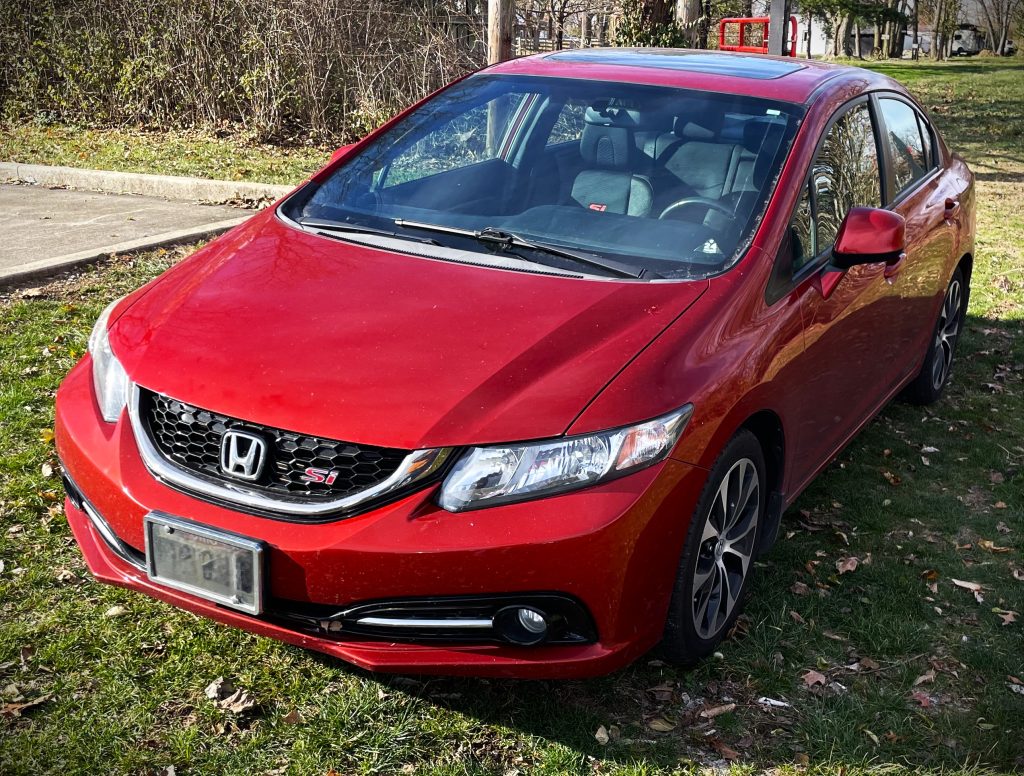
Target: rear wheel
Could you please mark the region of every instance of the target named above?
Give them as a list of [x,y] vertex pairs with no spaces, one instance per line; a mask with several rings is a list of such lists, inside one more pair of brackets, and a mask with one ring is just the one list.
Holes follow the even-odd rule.
[[917,404],[929,404],[939,400],[951,375],[956,346],[964,325],[969,290],[962,270],[958,267],[949,284],[921,371],[907,387],[905,395],[908,400]]
[[680,665],[691,665],[711,653],[729,631],[742,609],[765,511],[766,485],[764,457],[759,443],[752,433],[742,429],[728,444],[713,467],[691,522],[673,593],[660,651],[667,660]]

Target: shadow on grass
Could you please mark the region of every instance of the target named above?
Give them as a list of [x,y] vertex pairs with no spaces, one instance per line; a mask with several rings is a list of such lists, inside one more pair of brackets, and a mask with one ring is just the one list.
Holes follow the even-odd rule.
[[[996,556],[965,557],[966,527],[984,537],[998,518],[1024,529],[1024,448],[1007,449],[1024,438],[1019,375],[1005,365],[1024,361],[1022,322],[970,315],[950,387],[942,401],[926,409],[894,401],[856,438],[787,513],[782,540],[761,564],[747,612],[746,634],[722,644],[725,659],[706,661],[691,672],[666,666],[649,656],[610,676],[584,681],[519,681],[386,677],[356,672],[387,687],[500,729],[506,728],[564,746],[577,758],[666,769],[721,760],[724,745],[739,752],[743,763],[765,768],[790,764],[803,752],[815,763],[857,767],[886,762],[914,768],[963,768],[965,763],[1014,770],[1024,767],[1020,698],[1004,688],[1006,675],[1020,671],[1020,636],[996,623],[981,623],[973,599],[948,586],[929,600],[922,574],[978,576],[1003,608],[1024,611],[1024,595],[1009,575],[988,577]],[[930,705],[914,700],[915,680],[931,666],[954,666],[956,670],[923,687]],[[841,580],[830,570],[839,557],[856,554],[873,562]],[[822,671],[842,689],[808,690],[799,677],[809,668]],[[621,730],[620,741],[602,746],[594,737],[600,725]],[[701,709],[735,702],[736,710],[711,720],[699,716]],[[867,656],[882,666],[867,676],[848,666]],[[767,709],[757,703],[760,696],[786,699],[790,709]],[[668,733],[652,732],[647,723],[657,717],[676,726]],[[940,447],[923,466],[920,451],[923,442]],[[805,582],[818,596],[793,588],[794,580]],[[1000,486],[992,485],[991,471],[1005,472]],[[325,665],[341,666],[330,658],[315,656]],[[822,574],[811,569],[811,563],[824,563]]]

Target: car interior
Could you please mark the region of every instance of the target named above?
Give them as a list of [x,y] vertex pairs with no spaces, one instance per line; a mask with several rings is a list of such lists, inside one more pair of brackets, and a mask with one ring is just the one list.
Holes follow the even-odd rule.
[[710,96],[675,90],[581,98],[577,90],[540,94],[523,91],[501,108],[502,142],[487,142],[489,118],[493,122],[494,99],[462,111],[438,111],[428,132],[409,131],[378,158],[368,151],[362,166],[353,164],[349,175],[327,181],[306,204],[302,216],[337,219],[354,210],[366,215],[466,229],[498,228],[566,246],[638,259],[663,278],[704,274],[727,263],[750,234],[760,215],[792,134],[791,117],[761,101],[727,95]]

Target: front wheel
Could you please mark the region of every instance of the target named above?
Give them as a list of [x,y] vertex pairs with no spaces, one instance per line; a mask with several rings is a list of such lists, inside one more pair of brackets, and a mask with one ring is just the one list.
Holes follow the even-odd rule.
[[921,371],[907,387],[905,397],[911,402],[917,404],[932,404],[940,398],[951,375],[955,350],[964,326],[969,291],[963,271],[958,267],[954,273],[946,292],[940,312]]
[[692,520],[678,571],[660,650],[667,660],[680,665],[691,665],[710,654],[728,633],[742,609],[765,512],[766,486],[764,456],[759,443],[752,433],[743,429],[732,438],[712,468]]

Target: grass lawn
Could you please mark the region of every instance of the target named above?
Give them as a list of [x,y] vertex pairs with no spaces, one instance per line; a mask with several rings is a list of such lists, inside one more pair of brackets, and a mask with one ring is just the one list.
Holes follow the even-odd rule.
[[236,134],[226,133],[222,136],[208,131],[153,131],[126,129],[94,129],[30,123],[0,125],[0,161],[80,167],[118,171],[200,177],[222,180],[246,180],[282,184],[297,183],[326,163],[333,149],[306,145],[285,146],[253,143]]
[[[173,764],[179,773],[656,774],[727,766],[739,773],[1008,772],[1024,770],[1024,694],[1011,689],[1024,679],[1024,102],[1024,64],[1019,60],[975,60],[942,65],[878,64],[920,94],[951,143],[971,161],[979,179],[979,236],[969,320],[952,384],[944,400],[928,410],[893,403],[788,512],[780,543],[760,566],[747,614],[719,657],[688,673],[646,659],[608,678],[570,682],[517,682],[377,677],[307,652],[216,625],[130,592],[92,582],[65,523],[51,437],[53,391],[83,350],[91,323],[107,301],[144,282],[181,257],[180,251],[121,258],[63,281],[0,300],[0,690],[0,773],[153,773]],[[220,710],[202,692],[221,675],[251,692],[258,705],[242,715]],[[980,583],[982,602],[952,580]],[[44,701],[13,716],[14,702]],[[840,574],[836,565],[853,557],[857,569]],[[757,701],[764,696],[790,705],[770,709]],[[594,736],[603,725],[611,740],[603,745]],[[707,718],[701,709],[732,709]]]

